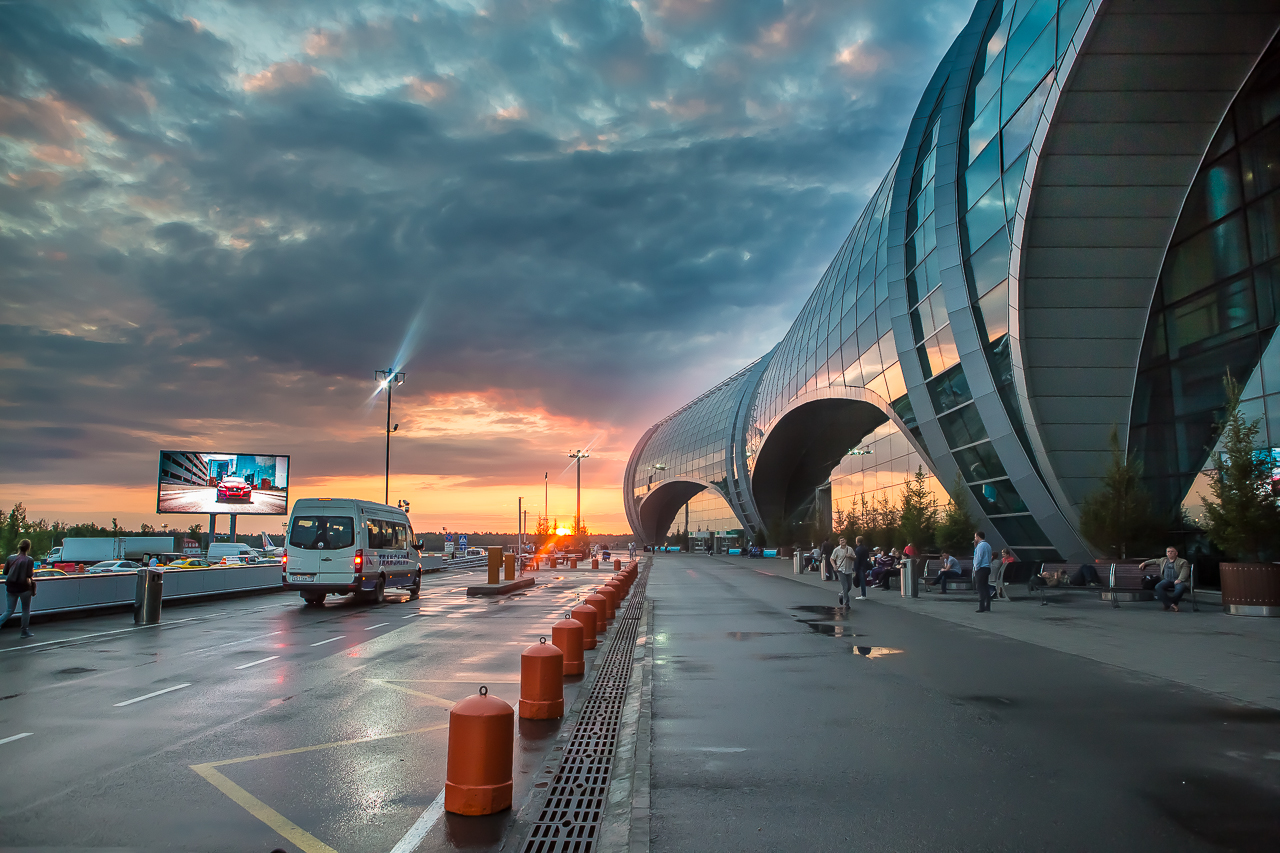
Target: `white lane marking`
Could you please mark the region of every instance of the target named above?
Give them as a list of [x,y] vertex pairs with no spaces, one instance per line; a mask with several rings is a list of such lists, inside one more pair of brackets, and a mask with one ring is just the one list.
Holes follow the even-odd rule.
[[419,615],[420,614],[414,613],[401,617],[402,619],[406,619],[413,618]]
[[371,626],[365,628],[364,630],[368,631],[391,624],[392,623],[381,623]]
[[445,793],[442,789],[437,797],[396,845],[390,853],[413,853],[443,813]]
[[26,732],[0,739],[0,745],[24,738],[34,734],[30,732]]
[[223,614],[219,613],[172,621],[162,625],[150,625],[134,626],[129,628],[98,632],[46,641],[40,643],[28,644],[0,649],[0,653],[34,648],[58,644],[70,644],[79,643],[97,637],[119,634],[143,629],[172,627],[181,623],[204,619]]
[[123,707],[148,699],[191,686],[191,683],[182,683],[141,696],[115,704],[113,707]]
[[185,654],[193,654],[227,647],[228,646],[252,641],[258,639],[283,633],[283,631],[274,631],[269,633],[236,641],[230,642],[192,651]]
[[233,669],[240,670],[248,668],[280,658],[278,655],[273,655],[256,661],[237,666]]
[[339,635],[325,640],[310,644],[313,647],[322,645],[339,640],[343,639],[346,635]]

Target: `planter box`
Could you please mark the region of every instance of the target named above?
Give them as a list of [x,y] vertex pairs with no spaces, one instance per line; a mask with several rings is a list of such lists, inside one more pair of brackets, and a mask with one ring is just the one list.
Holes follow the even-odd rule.
[[1220,577],[1224,612],[1232,615],[1255,616],[1280,616],[1280,565],[1268,563],[1225,563],[1220,564]]

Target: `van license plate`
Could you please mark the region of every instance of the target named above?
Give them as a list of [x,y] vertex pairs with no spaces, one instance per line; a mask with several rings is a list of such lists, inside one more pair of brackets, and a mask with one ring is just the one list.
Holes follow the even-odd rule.
[[310,582],[315,580],[316,575],[312,574],[295,574],[290,576],[291,581],[296,582]]

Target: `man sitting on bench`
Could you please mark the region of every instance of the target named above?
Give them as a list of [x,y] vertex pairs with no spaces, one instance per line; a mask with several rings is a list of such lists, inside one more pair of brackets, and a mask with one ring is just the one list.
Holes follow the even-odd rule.
[[1191,567],[1187,560],[1179,557],[1177,549],[1173,547],[1167,547],[1165,559],[1147,560],[1140,565],[1140,570],[1149,567],[1154,567],[1160,570],[1161,578],[1155,587],[1155,594],[1162,604],[1164,610],[1178,612],[1178,604],[1183,596],[1188,591],[1191,575]]
[[942,594],[946,594],[946,583],[947,579],[961,579],[961,575],[960,566],[957,560],[947,552],[942,552],[939,571],[937,577],[929,582],[932,585],[939,585]]

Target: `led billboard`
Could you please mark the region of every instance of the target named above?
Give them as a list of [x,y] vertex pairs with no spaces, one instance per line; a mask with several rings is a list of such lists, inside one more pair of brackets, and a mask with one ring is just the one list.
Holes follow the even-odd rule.
[[288,456],[228,453],[163,451],[160,455],[158,479],[157,513],[287,515]]

